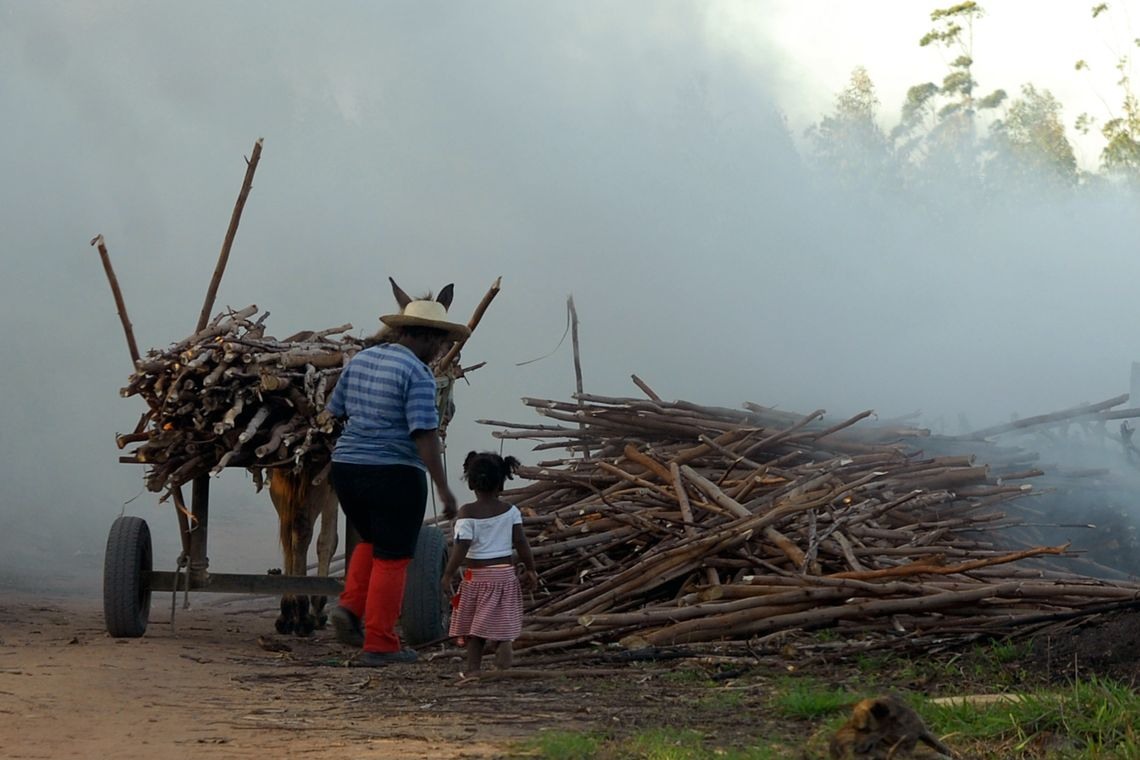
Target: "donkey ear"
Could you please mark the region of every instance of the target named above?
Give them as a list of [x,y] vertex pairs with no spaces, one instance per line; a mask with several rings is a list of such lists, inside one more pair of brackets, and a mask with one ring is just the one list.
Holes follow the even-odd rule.
[[401,311],[413,300],[397,285],[393,278],[389,277],[393,292]]
[[454,284],[447,284],[440,292],[436,299],[436,301],[442,304],[445,309],[449,309],[453,298],[453,292]]

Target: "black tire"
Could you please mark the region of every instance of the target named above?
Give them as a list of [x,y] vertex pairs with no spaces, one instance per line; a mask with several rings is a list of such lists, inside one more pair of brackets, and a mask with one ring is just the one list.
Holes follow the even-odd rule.
[[105,554],[103,600],[105,624],[109,635],[119,638],[137,638],[144,634],[148,624],[151,596],[149,578],[153,564],[151,538],[147,524],[143,519],[133,516],[120,516],[114,521],[109,534]]
[[450,600],[444,597],[440,584],[448,556],[447,544],[443,533],[438,527],[424,525],[419,532],[414,558],[408,567],[402,613],[400,623],[405,643],[413,647],[440,640],[446,636],[450,617]]

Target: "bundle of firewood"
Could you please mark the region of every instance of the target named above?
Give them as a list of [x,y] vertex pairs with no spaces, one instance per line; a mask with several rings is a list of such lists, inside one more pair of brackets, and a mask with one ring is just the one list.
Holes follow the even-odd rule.
[[338,430],[335,421],[323,410],[343,366],[364,343],[344,334],[352,325],[296,334],[280,341],[264,334],[267,312],[257,316],[256,306],[220,313],[206,328],[163,350],[152,350],[138,361],[122,396],[140,395],[149,406],[134,434],[117,436],[119,447],[139,443],[125,460],[151,465],[145,482],[151,491],[169,490],[206,473],[217,473],[230,464],[256,468],[307,465],[318,471],[327,461]]
[[[133,433],[117,436],[118,447],[140,444],[120,461],[151,465],[145,480],[149,490],[171,492],[200,475],[217,474],[228,466],[250,467],[259,486],[264,468],[288,467],[313,473],[313,482],[324,480],[340,425],[324,409],[344,366],[367,342],[344,333],[352,329],[351,323],[319,331],[306,331],[278,340],[265,334],[266,312],[259,315],[256,305],[240,310],[223,312],[195,334],[162,350],[152,350],[135,361],[135,370],[120,395],[142,397],[148,405]],[[462,366],[458,361],[465,339],[456,342],[430,366],[436,376],[441,417],[439,431],[444,436],[451,412],[450,395],[454,382],[483,365]],[[476,308],[466,326],[473,331],[501,287],[497,278]]]
[[893,424],[858,424],[869,412],[829,425],[822,410],[801,416],[749,404],[738,410],[662,401],[646,387],[650,399],[610,398],[580,393],[572,403],[524,398],[525,403],[557,424],[519,424],[486,420],[499,438],[537,440],[536,450],[563,449],[562,457],[524,468],[519,474],[531,482],[505,496],[520,507],[539,570],[540,588],[529,602],[521,646],[533,651],[616,640],[632,647],[755,637],[786,630],[837,627],[848,634],[889,636],[917,642],[928,636],[988,635],[1057,619],[1069,613],[1140,598],[1140,584],[1098,581],[1041,560],[1065,558],[1066,546],[1026,546],[1005,535],[1017,522],[1004,507],[1034,490],[1022,480],[1041,474],[1038,470],[1004,466],[1000,476],[968,454],[928,455],[920,447],[927,431]]

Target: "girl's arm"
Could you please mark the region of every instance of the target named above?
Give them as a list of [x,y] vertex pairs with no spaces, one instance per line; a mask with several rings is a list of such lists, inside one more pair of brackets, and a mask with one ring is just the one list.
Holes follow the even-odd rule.
[[514,548],[525,568],[521,581],[523,589],[529,591],[537,589],[538,581],[534,558],[522,524],[517,523],[512,526],[512,536]]
[[458,569],[463,563],[466,557],[471,541],[466,539],[455,539],[448,562],[442,574],[441,581],[441,586],[445,593],[449,594],[453,593],[454,589],[453,582],[457,573]]

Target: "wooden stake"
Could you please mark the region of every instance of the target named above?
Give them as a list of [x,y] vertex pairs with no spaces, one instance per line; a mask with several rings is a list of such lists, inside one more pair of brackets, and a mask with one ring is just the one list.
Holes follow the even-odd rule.
[[1085,404],[1057,412],[1030,417],[973,431],[965,438],[978,439],[1046,423],[1055,422],[1076,417],[1092,415],[1129,401],[1129,394],[1123,394],[1096,404]]
[[137,365],[140,355],[133,332],[132,326],[128,318],[124,300],[116,277],[114,273],[104,241],[104,237],[100,234],[91,240],[91,245],[96,246],[99,252],[102,263],[109,282],[126,338],[133,365]]
[[576,385],[576,393],[580,394],[584,393],[580,356],[578,329],[578,319],[572,295],[568,297],[567,305],[571,319],[572,343]]
[[[584,392],[580,356],[578,329],[578,318],[572,295],[569,295],[567,305],[571,321],[572,344],[576,386],[576,393],[579,397]],[[590,452],[588,444],[583,444],[581,449],[585,458],[590,458]],[[580,397],[578,401],[579,407],[583,406],[583,401]],[[584,430],[585,426],[584,422],[580,422],[579,427]]]
[[662,401],[661,397],[657,394],[640,378],[636,374],[632,374],[631,378],[635,385],[643,391],[652,401]]
[[236,202],[215,270],[211,279],[204,304],[195,331],[199,332],[205,328],[209,322],[210,313],[213,309],[220,281],[225,269],[244,206],[252,186],[252,182],[261,154],[263,139],[257,138],[251,156],[247,161],[247,168],[242,187]]
[[[467,324],[472,333],[480,322],[486,310],[499,292],[502,278],[498,277],[478,305],[472,315]],[[455,342],[439,362],[437,374],[445,373],[455,359],[470,336],[468,336]]]

